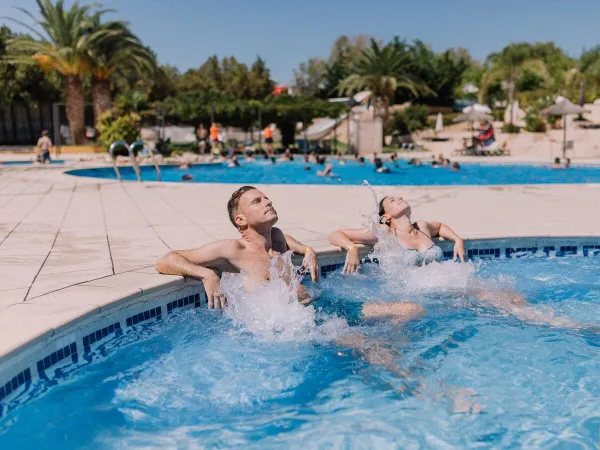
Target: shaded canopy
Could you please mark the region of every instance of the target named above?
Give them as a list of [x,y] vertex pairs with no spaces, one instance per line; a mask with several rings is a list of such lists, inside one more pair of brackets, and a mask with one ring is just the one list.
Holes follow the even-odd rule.
[[591,112],[582,107],[573,103],[567,99],[566,99],[561,102],[553,105],[545,109],[543,113],[547,115],[558,116],[564,116],[574,114],[579,114],[588,113]]
[[487,121],[492,122],[494,118],[490,115],[482,112],[472,110],[466,113],[458,115],[454,120],[454,122],[466,122]]

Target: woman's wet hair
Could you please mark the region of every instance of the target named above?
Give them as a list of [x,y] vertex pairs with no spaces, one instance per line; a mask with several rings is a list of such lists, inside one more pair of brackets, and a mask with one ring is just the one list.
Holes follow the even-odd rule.
[[388,198],[387,197],[383,197],[379,203],[378,213],[379,217],[379,222],[382,224],[386,224],[382,219],[382,217],[385,213],[384,201]]

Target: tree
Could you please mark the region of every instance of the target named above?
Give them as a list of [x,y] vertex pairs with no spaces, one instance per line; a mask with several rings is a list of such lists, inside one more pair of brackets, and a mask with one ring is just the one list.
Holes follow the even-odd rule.
[[308,62],[300,64],[298,69],[294,71],[294,85],[296,94],[299,95],[315,97],[321,97],[324,86],[324,83],[327,71],[327,65],[325,61],[319,58],[311,58]]
[[[453,104],[455,90],[461,83],[463,75],[470,65],[471,59],[468,51],[461,49],[451,49],[439,54],[434,53],[432,49],[420,40],[416,40],[412,45],[407,46],[401,40],[396,43],[401,51],[407,51],[410,59],[410,65],[408,69],[412,76],[424,82],[433,92],[418,99],[423,103],[449,106]],[[406,89],[401,89],[396,96],[398,101],[414,100],[412,93]]]
[[91,21],[91,25],[87,33],[95,38],[90,40],[88,59],[92,75],[92,97],[95,117],[97,124],[103,115],[111,106],[111,80],[117,73],[127,77],[134,74],[140,77],[145,73],[155,74],[156,70],[156,62],[154,56],[129,29],[125,22],[113,21],[102,23],[97,12]]
[[270,70],[268,69],[264,60],[258,56],[256,60],[252,65],[250,70],[249,77],[250,93],[249,95],[250,99],[261,100],[265,99],[269,95],[270,95],[274,88],[274,83],[270,77]]
[[501,80],[505,83],[508,94],[508,102],[511,106],[510,125],[513,125],[513,112],[518,77],[522,72],[529,71],[539,76],[545,80],[549,79],[549,75],[547,67],[543,60],[536,58],[533,53],[531,45],[526,43],[520,43],[518,44],[512,44],[506,47],[499,53],[494,53],[489,56],[488,60],[490,67],[484,75],[480,92],[480,101],[483,101],[488,88],[495,82]]
[[567,87],[578,89],[579,93],[578,98],[579,105],[583,106],[586,100],[586,94],[588,87],[592,84],[596,85],[600,84],[600,46],[597,46],[589,50],[583,52],[576,66],[567,72],[566,79]]
[[342,94],[347,93],[353,93],[367,89],[371,91],[374,102],[375,113],[383,117],[385,123],[389,115],[389,106],[393,100],[397,89],[402,87],[407,89],[416,96],[431,91],[427,86],[418,79],[410,74],[408,70],[410,63],[408,52],[400,45],[397,39],[383,46],[371,38],[371,45],[362,51],[362,58],[359,62],[355,73],[351,74],[339,84],[339,90]]
[[84,98],[81,81],[81,76],[89,71],[90,42],[101,39],[102,35],[107,34],[105,30],[89,33],[91,23],[89,18],[93,15],[98,18],[108,10],[95,10],[95,4],[81,6],[76,1],[70,9],[65,8],[63,0],[57,0],[55,5],[49,0],[35,0],[38,6],[40,18],[36,18],[33,14],[22,8],[18,8],[36,23],[42,31],[38,31],[33,27],[15,19],[11,19],[26,28],[35,38],[27,36],[17,36],[9,41],[9,51],[15,55],[15,61],[39,65],[46,72],[57,72],[64,78],[64,97],[66,105],[66,111],[73,140],[75,144],[85,143]]

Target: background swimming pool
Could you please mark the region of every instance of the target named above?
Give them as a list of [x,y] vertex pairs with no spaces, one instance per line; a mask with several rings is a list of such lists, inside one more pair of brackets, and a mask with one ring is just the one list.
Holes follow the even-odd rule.
[[[180,169],[176,166],[161,166],[162,180],[175,182],[182,181],[183,175],[188,174],[194,178],[186,182],[254,184],[322,184],[326,185],[359,184],[366,180],[373,185],[477,185],[571,183],[600,183],[600,166],[585,166],[575,167],[565,170],[551,170],[546,166],[463,164],[460,172],[454,172],[448,168],[433,168],[429,165],[418,167],[409,166],[405,161],[398,162],[398,168],[388,163],[391,173],[384,174],[376,173],[373,164],[362,166],[352,160],[345,165],[334,162],[333,177],[320,177],[315,173],[325,167],[312,163],[309,172],[304,169],[304,163],[299,161],[271,163],[260,160],[253,163],[243,163],[242,167],[230,168],[223,164],[203,165],[196,165],[189,169]],[[66,172],[73,175],[116,179],[114,169],[110,167],[91,169],[80,169]],[[156,181],[157,177],[154,168],[150,166],[142,166],[142,177],[144,181]],[[120,168],[124,180],[136,180],[135,174],[130,166]]]
[[[306,307],[295,322],[283,303],[259,324],[202,309],[166,316],[161,323],[140,327],[99,347],[79,366],[65,367],[60,385],[50,388],[43,381],[32,386],[29,394],[36,398],[10,412],[0,422],[0,449],[135,448],[300,448],[335,447],[398,448],[498,447],[507,448],[596,448],[600,429],[600,337],[590,331],[561,329],[530,323],[456,294],[461,285],[480,280],[497,289],[514,287],[539,307],[546,307],[577,322],[598,322],[600,307],[600,258],[563,257],[484,261],[480,267],[449,263],[428,266],[401,277],[385,276],[374,266],[353,277],[330,276],[318,288],[322,294],[312,324],[305,320],[313,311]],[[387,323],[365,326],[347,325],[344,315],[365,301],[400,299],[415,301],[427,308],[426,316],[399,330]],[[334,339],[356,331],[371,337],[395,355],[395,362],[408,376],[397,376],[336,344]],[[458,403],[483,409],[479,414],[453,412]],[[274,290],[263,293],[268,301],[278,303]]]

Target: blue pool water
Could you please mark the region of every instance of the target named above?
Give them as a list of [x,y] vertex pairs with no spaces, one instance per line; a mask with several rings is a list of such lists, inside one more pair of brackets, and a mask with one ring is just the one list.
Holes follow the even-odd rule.
[[[413,167],[402,161],[395,167],[388,163],[391,173],[376,173],[372,164],[361,166],[356,162],[352,161],[344,165],[333,161],[335,177],[320,177],[315,173],[325,167],[313,164],[309,171],[304,170],[304,163],[298,161],[273,164],[261,160],[257,162],[244,164],[240,167],[230,168],[223,164],[196,165],[188,169],[180,169],[176,166],[161,166],[163,181],[180,182],[186,173],[194,178],[189,182],[252,184],[322,184],[326,185],[361,184],[365,179],[372,185],[481,185],[514,184],[583,183],[600,183],[600,166],[580,166],[567,169],[551,170],[547,166],[463,164],[460,172],[454,172],[447,168],[439,168],[435,169],[430,166]],[[116,179],[114,169],[110,167],[91,169],[80,169],[66,172],[73,175]],[[157,181],[155,169],[150,166],[142,166],[142,177],[144,181]],[[122,179],[135,180],[135,174],[131,167],[121,167]]]
[[[584,328],[561,328],[566,321],[597,324],[600,311],[600,258],[563,257],[484,261],[479,265],[448,262],[402,272],[367,264],[358,276],[344,277],[336,273],[317,285],[318,301],[311,307],[300,307],[274,280],[253,298],[241,299],[227,314],[200,309],[165,316],[160,322],[136,328],[98,347],[88,360],[63,369],[58,387],[37,381],[27,393],[34,398],[12,410],[0,422],[0,449],[140,448],[465,448],[596,448],[600,430],[600,336]],[[353,317],[363,302],[409,300],[423,305],[426,315],[401,327],[387,321],[365,324]],[[476,301],[468,292],[474,284],[494,292],[521,292],[533,305],[520,310]],[[362,357],[339,341],[348,335],[367,338],[392,367]],[[233,281],[223,289],[234,297],[237,287]],[[549,318],[559,326],[540,324]]]

